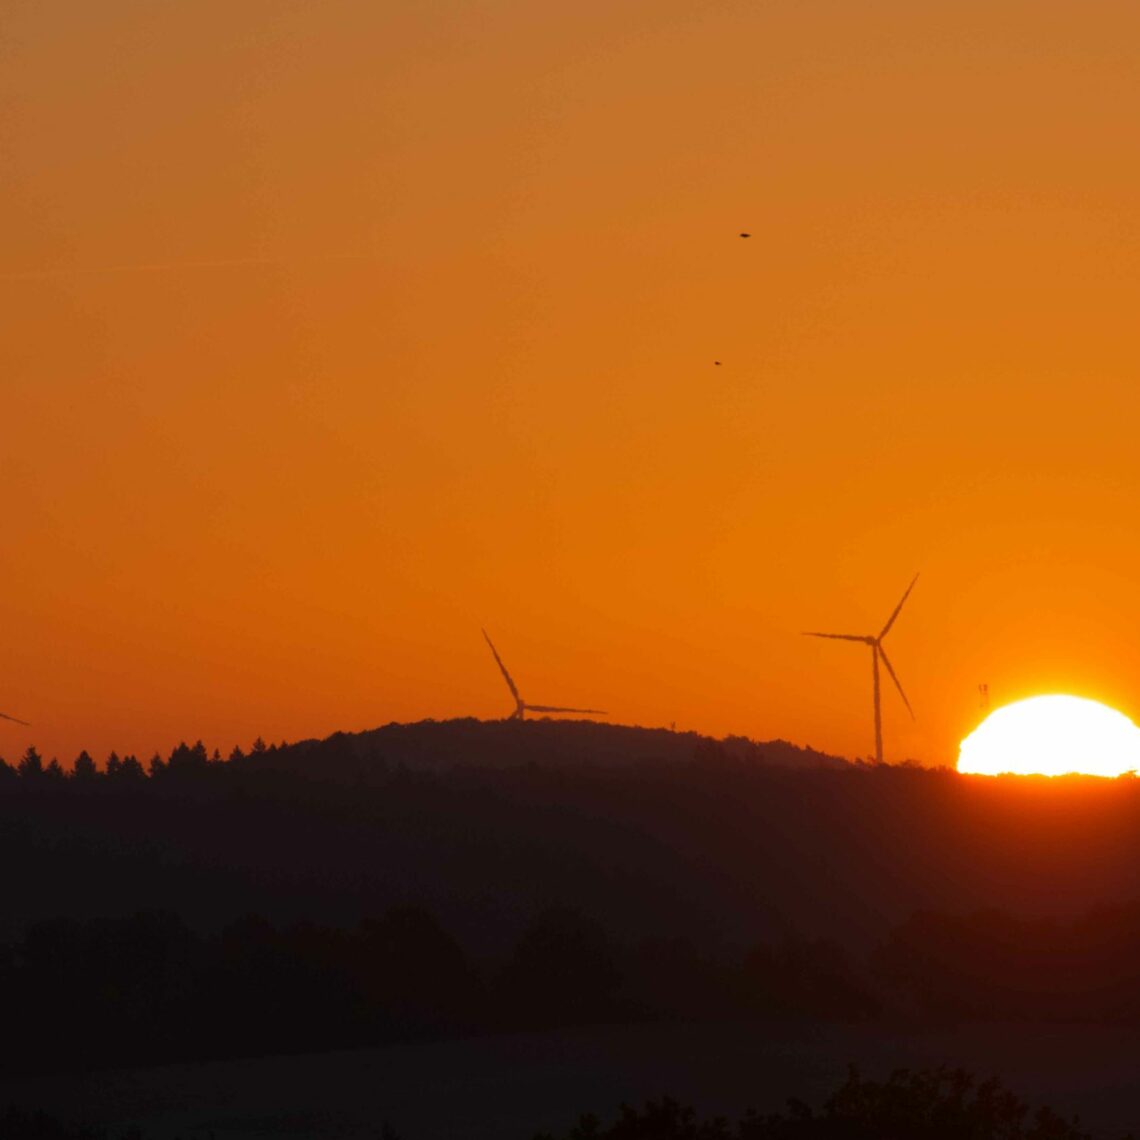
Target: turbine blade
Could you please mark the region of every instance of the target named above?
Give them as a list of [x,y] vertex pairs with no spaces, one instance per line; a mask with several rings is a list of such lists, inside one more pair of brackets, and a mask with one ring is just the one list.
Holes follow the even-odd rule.
[[582,708],[575,708],[556,706],[550,706],[532,705],[528,704],[524,706],[528,712],[551,713],[586,713],[600,715],[609,715],[602,710]]
[[891,628],[915,584],[919,575],[917,572],[910,584],[907,588],[898,604],[895,608],[883,629],[879,635],[879,640],[885,637],[890,628]]
[[28,727],[30,727],[29,723],[4,713],[0,713],[0,718]]
[[485,629],[482,631],[485,638],[508,686],[513,696],[517,702],[522,703],[522,699],[516,686],[496,650]]
[[873,639],[863,635],[856,635],[829,633],[810,631],[804,631],[802,635],[823,638],[853,641],[863,643],[871,643]]
[[880,657],[913,719],[915,719],[915,714],[890,663],[886,653],[879,644],[878,649],[879,658]]

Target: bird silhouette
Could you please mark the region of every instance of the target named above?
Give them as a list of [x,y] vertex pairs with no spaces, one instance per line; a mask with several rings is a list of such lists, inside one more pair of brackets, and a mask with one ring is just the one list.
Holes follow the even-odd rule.
[[748,238],[752,235],[751,234],[747,232],[742,232],[738,235],[742,238]]

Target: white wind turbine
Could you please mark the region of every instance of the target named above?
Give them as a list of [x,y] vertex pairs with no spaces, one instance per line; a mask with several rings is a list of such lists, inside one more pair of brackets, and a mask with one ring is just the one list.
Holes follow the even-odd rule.
[[883,759],[879,663],[881,659],[913,719],[914,713],[881,643],[897,618],[919,575],[917,573],[878,635],[855,635],[807,631],[806,636],[852,641],[868,644],[872,649],[875,750],[876,762],[882,765]]
[[515,684],[497,652],[494,645],[486,631],[482,630],[484,636],[496,661],[510,691],[516,702],[516,708],[507,719],[523,721],[525,712],[542,713],[572,713],[602,715],[608,715],[600,710],[534,705],[526,703],[521,697]]

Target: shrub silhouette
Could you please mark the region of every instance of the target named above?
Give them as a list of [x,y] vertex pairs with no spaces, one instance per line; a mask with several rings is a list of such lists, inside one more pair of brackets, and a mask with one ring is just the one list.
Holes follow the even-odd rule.
[[[564,1140],[1092,1140],[1090,1135],[1045,1107],[1034,1112],[996,1080],[978,1081],[966,1071],[943,1068],[915,1071],[900,1068],[882,1083],[864,1079],[853,1066],[844,1084],[825,1103],[820,1113],[800,1101],[789,1101],[787,1113],[762,1115],[749,1111],[734,1125],[721,1116],[701,1121],[694,1110],[669,1098],[650,1102],[641,1110],[624,1105],[614,1123],[604,1127],[596,1116],[584,1115]],[[534,1140],[553,1140],[548,1134]]]

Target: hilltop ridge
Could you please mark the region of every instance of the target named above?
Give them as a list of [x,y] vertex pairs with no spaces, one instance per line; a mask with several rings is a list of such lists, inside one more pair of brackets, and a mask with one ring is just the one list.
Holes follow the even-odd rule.
[[250,757],[256,764],[278,770],[306,770],[309,774],[335,778],[404,768],[410,771],[445,771],[457,768],[511,768],[523,766],[625,768],[713,761],[798,769],[843,769],[852,765],[843,758],[781,740],[760,742],[734,734],[719,740],[696,732],[605,723],[589,720],[479,720],[474,717],[389,724],[355,733],[337,732],[325,738],[301,741]]

